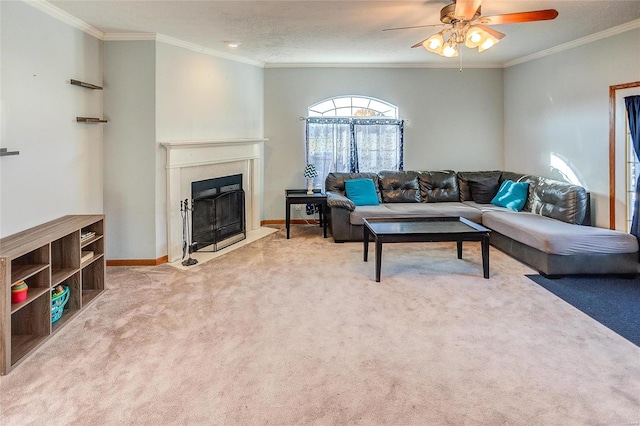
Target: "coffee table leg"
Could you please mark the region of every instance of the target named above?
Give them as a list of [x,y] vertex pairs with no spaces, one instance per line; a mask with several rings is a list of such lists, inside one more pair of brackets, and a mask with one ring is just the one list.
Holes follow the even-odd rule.
[[289,239],[290,237],[290,204],[287,199],[286,206],[286,238]]
[[482,253],[483,269],[484,277],[485,279],[489,279],[489,236],[484,236],[481,243],[482,247]]
[[462,241],[457,241],[457,257],[458,259],[462,259]]
[[364,262],[368,262],[368,254],[369,238],[369,234],[367,226],[363,226],[363,232],[364,252]]
[[376,258],[375,269],[376,269],[375,273],[376,275],[376,282],[380,282],[381,269],[382,247],[382,243],[381,238],[378,234],[378,236],[376,239],[376,244],[375,248],[376,252],[375,254]]

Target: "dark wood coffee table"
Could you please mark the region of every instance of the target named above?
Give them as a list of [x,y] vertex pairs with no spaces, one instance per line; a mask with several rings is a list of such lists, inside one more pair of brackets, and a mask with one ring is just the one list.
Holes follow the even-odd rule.
[[375,254],[376,258],[375,265],[376,282],[380,282],[380,277],[383,243],[430,242],[457,242],[457,258],[462,259],[462,241],[480,241],[482,248],[482,257],[484,278],[489,279],[489,240],[490,230],[480,225],[461,217],[406,217],[404,218],[365,218],[363,227],[364,235],[364,262],[368,261],[368,249],[370,237],[375,240]]

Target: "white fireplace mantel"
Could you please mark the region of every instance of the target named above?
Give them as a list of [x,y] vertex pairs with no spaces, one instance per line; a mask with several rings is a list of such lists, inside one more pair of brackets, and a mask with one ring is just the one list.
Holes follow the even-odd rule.
[[198,167],[209,167],[222,164],[236,162],[242,162],[246,164],[247,175],[243,180],[243,188],[246,194],[245,207],[245,220],[247,232],[260,228],[260,220],[262,208],[263,188],[263,168],[264,142],[268,140],[263,138],[249,139],[195,140],[159,142],[167,151],[166,165],[167,175],[167,219],[168,251],[169,263],[178,260],[182,257],[182,218],[180,210],[180,201],[191,198],[190,193],[186,194],[183,188],[183,173],[187,168]]

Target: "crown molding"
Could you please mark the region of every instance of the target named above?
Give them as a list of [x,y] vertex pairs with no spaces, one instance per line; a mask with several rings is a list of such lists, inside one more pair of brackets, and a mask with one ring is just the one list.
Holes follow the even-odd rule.
[[158,36],[154,33],[105,33],[103,40],[106,41],[156,41]]
[[24,0],[25,3],[41,11],[66,24],[82,31],[103,41],[105,33],[77,18],[43,0]]
[[[419,69],[423,68],[440,69],[459,69],[461,65],[457,62],[453,63],[449,63],[363,63],[266,63],[263,68],[390,68]],[[499,68],[503,68],[503,65],[498,63],[480,64],[467,64],[463,63],[462,69],[474,69],[483,68],[488,69]]]
[[640,28],[640,19],[638,19],[619,26],[613,27],[609,29],[562,44],[539,52],[509,61],[504,63],[502,67],[506,68],[551,55],[580,46],[613,36],[635,29]]
[[227,59],[238,62],[260,67],[264,67],[265,66],[264,62],[253,60],[239,56],[207,48],[203,46],[187,42],[161,34],[153,33],[105,33],[103,40],[106,41],[155,41],[176,46],[207,55]]
[[234,61],[260,67],[264,67],[264,62],[254,60],[231,54],[207,48],[203,46],[194,44],[160,34],[150,33],[106,33],[94,27],[51,4],[44,0],[22,0],[27,4],[72,27],[82,31],[102,41],[146,41],[153,40],[173,45],[204,54]]
[[183,41],[178,39],[160,34],[156,34],[156,39],[157,41],[183,48],[211,56],[227,59],[234,61],[264,68],[265,64],[264,62],[251,59],[207,48],[203,46],[188,42]]

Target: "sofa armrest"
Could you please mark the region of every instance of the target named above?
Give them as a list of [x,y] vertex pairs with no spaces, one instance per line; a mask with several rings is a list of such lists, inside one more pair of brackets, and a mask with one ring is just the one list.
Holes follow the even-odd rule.
[[355,211],[355,205],[350,199],[345,196],[333,191],[326,191],[327,201],[327,205],[331,208],[337,207],[346,209],[350,211]]

